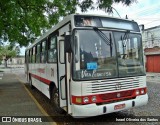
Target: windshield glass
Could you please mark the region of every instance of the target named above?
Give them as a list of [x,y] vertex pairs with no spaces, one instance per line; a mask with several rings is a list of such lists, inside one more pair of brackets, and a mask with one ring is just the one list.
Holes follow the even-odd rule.
[[141,36],[137,34],[133,34],[126,32],[127,33],[114,32],[114,35],[117,48],[118,66],[119,72],[119,76],[131,76],[140,75],[144,74],[145,70],[144,72],[143,56],[141,38]]
[[[116,77],[118,76],[117,65],[116,54],[114,41],[112,43],[113,37],[109,31],[102,31],[103,33],[96,32],[95,30],[75,30],[74,41],[74,53],[73,73],[73,79],[80,80],[87,80],[96,79],[111,78]],[[103,37],[101,36],[102,34],[103,36]],[[108,39],[108,41],[105,40]]]

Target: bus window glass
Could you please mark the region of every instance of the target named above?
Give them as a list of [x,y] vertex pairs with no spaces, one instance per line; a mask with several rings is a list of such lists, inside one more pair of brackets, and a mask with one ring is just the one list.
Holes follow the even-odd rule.
[[28,55],[29,60],[28,60],[30,64],[31,62],[31,50],[29,50],[29,57]]
[[59,42],[59,57],[60,63],[64,63],[65,62],[64,59],[64,41],[62,40],[60,41]]
[[37,63],[40,63],[40,42],[37,46],[37,49],[36,60]]
[[140,40],[141,42],[141,38],[140,35],[129,33],[128,32],[128,37],[127,37],[124,39],[123,39],[126,34],[126,33],[115,32],[114,34],[117,46],[117,54],[118,60],[119,76],[126,76],[143,75],[144,73],[143,56],[142,50],[141,48],[142,46]]
[[41,63],[45,63],[46,61],[46,41],[43,41],[42,44],[41,57]]
[[30,63],[32,63],[32,50],[31,48],[29,52],[31,53],[29,53]]
[[32,59],[32,63],[35,63],[35,46],[33,49]]
[[[111,44],[111,41],[105,41],[98,33],[93,30],[79,30],[75,31],[75,38],[77,41],[75,45],[74,45],[76,49],[74,53],[75,53],[74,64],[74,71],[73,75],[74,79],[81,80],[97,79],[101,79],[117,77],[117,63],[116,59],[115,46],[113,41]],[[106,31],[102,31],[105,35],[108,39],[109,37],[109,33],[111,32]]]
[[37,47],[37,53],[40,53],[40,44],[38,44]]
[[109,27],[123,29],[133,30],[134,29],[133,25],[134,24],[126,21],[116,20],[117,21],[110,19],[103,18],[101,19],[103,27]]
[[101,23],[99,19],[100,18],[95,17],[83,16],[75,16],[75,26],[79,27],[86,26],[91,26],[102,27]]
[[52,63],[53,62],[57,62],[57,52],[56,41],[56,37],[51,37],[51,40],[50,38],[48,49],[49,47],[48,52],[48,62]]
[[43,41],[42,44],[42,51],[43,53],[46,49],[46,41]]

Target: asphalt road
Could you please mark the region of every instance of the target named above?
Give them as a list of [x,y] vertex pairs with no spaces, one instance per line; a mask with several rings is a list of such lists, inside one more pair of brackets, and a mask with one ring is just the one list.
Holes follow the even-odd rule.
[[[79,119],[75,119],[68,115],[64,114],[62,115],[57,113],[50,103],[49,99],[36,89],[31,90],[29,86],[26,82],[23,73],[15,72],[16,76],[17,74],[18,79],[23,80],[24,84],[29,91],[41,106],[46,113],[50,116],[52,116],[52,119],[58,123],[56,124],[63,125],[118,125],[160,125],[160,89],[159,91],[160,82],[156,81],[157,82],[147,82],[148,88],[149,101],[147,105],[141,107],[135,108],[128,110],[115,113],[107,114],[102,116],[98,116],[89,118]],[[7,86],[5,86],[5,89],[12,87],[10,86],[12,84],[17,84],[19,88],[16,88],[16,90],[22,89],[22,85],[15,80],[15,75],[10,75],[8,79],[7,79],[10,84],[10,85]],[[145,119],[150,118],[158,118],[159,120],[159,122],[131,122],[133,120],[137,118],[137,116],[139,116],[138,119],[143,118]],[[117,117],[117,121],[120,118],[125,118],[125,121],[127,120],[131,121],[130,122],[121,122],[115,121],[116,119]],[[23,103],[22,102],[18,105],[23,106],[25,105],[26,106],[30,104],[23,101]],[[21,98],[20,100],[26,100],[24,99],[23,98],[23,94],[21,94]],[[4,76],[5,77],[7,78],[7,74],[3,76],[2,75],[2,80]],[[1,86],[0,91],[1,92],[3,88],[3,86]],[[6,106],[1,104],[3,103],[2,102],[0,102],[0,105],[2,106]],[[18,93],[27,93],[21,91]],[[1,97],[0,98],[3,98],[3,96],[0,92]],[[16,108],[16,104],[13,104],[15,107]],[[19,108],[17,111],[22,109]],[[0,115],[1,115],[4,113],[2,112]],[[2,83],[1,80],[0,83]],[[1,110],[2,108],[2,107],[0,108]],[[7,100],[10,101],[12,100]],[[154,116],[159,116],[157,117]]]

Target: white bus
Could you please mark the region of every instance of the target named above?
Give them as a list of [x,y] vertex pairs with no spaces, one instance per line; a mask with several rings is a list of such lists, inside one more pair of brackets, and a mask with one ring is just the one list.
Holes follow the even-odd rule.
[[146,76],[143,57],[142,37],[138,26],[136,22],[129,20],[97,15],[73,14],[66,17],[46,33],[38,39],[30,46],[26,49],[25,56],[25,69],[26,75],[31,87],[35,87],[50,99],[54,107],[60,112],[66,111],[69,114],[74,117],[87,117],[101,115],[128,109],[139,106],[146,105],[148,101],[148,98],[146,82]]

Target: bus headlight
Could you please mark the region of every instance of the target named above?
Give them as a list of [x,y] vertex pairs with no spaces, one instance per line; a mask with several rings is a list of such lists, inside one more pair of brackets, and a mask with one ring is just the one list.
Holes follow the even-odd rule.
[[96,102],[97,101],[96,96],[93,96],[92,98],[92,102]]
[[139,95],[140,93],[140,91],[138,90],[136,90],[136,95]]
[[144,94],[145,92],[143,88],[141,91],[141,94]]
[[88,103],[89,102],[89,98],[88,97],[84,97],[83,100],[84,103]]

